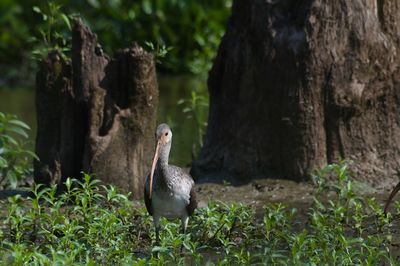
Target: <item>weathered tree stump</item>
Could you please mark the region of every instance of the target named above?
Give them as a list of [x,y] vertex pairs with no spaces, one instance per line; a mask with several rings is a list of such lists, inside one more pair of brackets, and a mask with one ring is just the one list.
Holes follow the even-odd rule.
[[251,1],[237,0],[233,3],[232,14],[208,80],[210,99],[209,125],[206,133],[204,146],[193,166],[192,173],[197,178],[220,172],[246,180],[250,177],[282,177],[297,180],[307,179],[314,168],[323,166],[339,158],[353,159],[355,169],[364,175],[358,175],[378,181],[384,176],[390,176],[400,167],[400,5],[392,1],[346,0],[331,1],[321,0],[304,1],[290,0],[271,1],[257,0]]
[[95,173],[96,177],[106,182],[114,184],[132,192],[135,197],[141,197],[145,178],[150,166],[154,143],[153,132],[155,127],[156,111],[158,100],[158,87],[153,56],[134,43],[131,47],[117,52],[111,59],[103,53],[96,36],[78,18],[74,23],[72,34],[72,62],[66,61],[56,52],[49,54],[48,58],[42,61],[37,76],[36,104],[37,108],[38,131],[36,145],[36,152],[40,159],[34,166],[35,183],[54,184],[61,184],[69,177],[80,178],[81,171]]

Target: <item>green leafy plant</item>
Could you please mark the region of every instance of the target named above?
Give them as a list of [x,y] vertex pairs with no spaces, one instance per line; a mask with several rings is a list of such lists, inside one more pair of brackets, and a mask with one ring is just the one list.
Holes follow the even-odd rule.
[[340,173],[347,176],[340,179],[330,179],[331,189],[337,193],[330,199],[317,192],[312,206],[304,213],[280,203],[266,204],[260,211],[239,203],[210,202],[206,207],[197,209],[189,224],[188,235],[180,234],[180,223],[161,219],[162,227],[160,245],[154,246],[154,231],[151,225],[151,219],[141,204],[129,200],[127,195],[121,194],[116,187],[105,185],[88,174],[84,174],[82,180],[67,179],[65,183],[66,192],[56,197],[56,187],[46,188],[36,185],[32,190],[31,197],[25,199],[20,196],[9,197],[3,212],[5,219],[0,220],[0,261],[4,264],[63,265],[68,264],[91,265],[99,264],[111,265],[262,265],[399,265],[390,249],[391,236],[397,231],[392,225],[393,220],[383,216],[382,206],[373,199],[351,201],[356,197],[348,183],[352,181],[347,171],[336,171],[347,169],[342,162],[329,168],[320,179],[330,178]]
[[62,6],[53,1],[48,1],[46,5],[41,8],[38,6],[33,6],[32,10],[36,13],[40,15],[42,19],[42,24],[38,25],[38,29],[39,37],[33,36],[31,37],[31,41],[35,43],[35,47],[32,52],[32,57],[37,60],[44,59],[50,51],[54,50],[58,50],[62,56],[66,57],[65,53],[70,50],[70,35],[71,27],[70,18],[65,14],[61,10]]
[[29,126],[22,121],[18,120],[16,116],[0,112],[0,186],[7,187],[16,188],[19,182],[25,178],[32,175],[32,159],[38,159],[36,155],[25,147],[27,143]]
[[193,156],[198,153],[198,148],[201,148],[203,145],[203,139],[204,135],[207,125],[207,112],[209,104],[207,94],[198,92],[196,90],[192,90],[189,98],[185,99],[180,99],[177,104],[183,106],[182,112],[186,114],[186,119],[192,119],[197,130],[197,143],[193,144],[192,152]]
[[111,53],[119,48],[128,46],[133,40],[142,43],[146,40],[161,47],[175,47],[169,53],[168,57],[162,59],[163,63],[160,67],[170,72],[179,73],[191,73],[205,75],[210,68],[213,59],[216,55],[220,41],[224,33],[232,4],[231,0],[196,1],[194,0],[176,1],[145,0],[135,1],[126,0],[112,1],[88,0],[82,1],[52,0],[41,2],[6,0],[0,2],[0,26],[2,30],[0,34],[0,61],[9,66],[3,71],[15,72],[15,68],[8,67],[20,61],[15,58],[24,59],[28,51],[36,50],[32,56],[36,60],[46,54],[49,48],[57,48],[67,52],[70,42],[69,24],[70,20],[68,14],[79,14],[97,35],[106,52]]
[[172,47],[168,47],[165,45],[154,44],[151,42],[147,42],[146,40],[145,44],[149,51],[153,53],[157,63],[160,64],[162,64],[162,60],[165,58],[169,51],[170,51],[174,48]]

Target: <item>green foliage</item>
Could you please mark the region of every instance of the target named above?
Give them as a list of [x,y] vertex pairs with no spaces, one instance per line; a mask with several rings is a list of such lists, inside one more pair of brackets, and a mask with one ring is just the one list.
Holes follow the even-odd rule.
[[203,147],[203,139],[204,135],[207,125],[207,115],[209,104],[208,95],[205,91],[201,91],[191,90],[191,94],[189,98],[185,99],[180,99],[177,104],[183,106],[182,112],[186,114],[186,119],[193,119],[195,126],[197,130],[197,143],[193,143],[192,154],[197,154],[199,148]]
[[167,55],[169,51],[170,51],[174,48],[170,47],[166,47],[165,45],[155,45],[151,42],[147,42],[146,40],[145,44],[148,50],[153,53],[157,63],[160,64],[162,63],[162,59],[166,58]]
[[[130,201],[127,196],[119,193],[115,187],[102,185],[85,173],[82,181],[70,179],[66,181],[66,192],[59,197],[55,197],[55,188],[43,188],[37,185],[32,191],[33,197],[26,199],[16,196],[8,198],[6,217],[0,226],[0,257],[2,263],[13,264],[52,265],[56,264],[115,265],[248,265],[252,264],[273,265],[398,265],[389,248],[393,233],[392,218],[383,214],[382,207],[373,199],[364,200],[356,196],[349,185],[351,179],[347,170],[347,163],[342,163],[328,166],[329,170],[324,168],[325,175],[317,177],[322,180],[330,176],[342,175],[342,180],[330,181],[332,186],[337,188],[335,197],[328,199],[318,192],[313,204],[307,214],[299,214],[297,210],[279,203],[267,204],[259,214],[252,208],[242,204],[233,203],[211,202],[206,208],[198,209],[189,224],[188,235],[179,234],[180,224],[162,219],[161,241],[159,246],[152,246],[154,231],[150,218],[143,208]],[[179,250],[184,247],[183,255]]]
[[[104,1],[92,0],[83,2],[72,7],[76,12],[80,12],[87,20],[109,52],[111,48],[126,46],[133,40],[140,42],[148,41],[162,46],[173,47],[168,56],[163,63],[163,67],[176,71],[189,71],[193,73],[202,73],[209,69],[225,28],[225,24],[230,12],[231,0],[203,1],[187,0],[183,1],[177,0],[166,1],[162,0],[120,1]],[[67,1],[62,1],[64,5],[68,5]]]
[[42,23],[37,25],[37,29],[39,36],[38,38],[36,32],[30,39],[34,45],[34,49],[32,52],[32,56],[35,60],[39,60],[45,58],[50,51],[54,50],[58,50],[61,54],[65,56],[65,52],[69,51],[70,41],[71,22],[69,17],[61,11],[61,5],[51,1],[49,1],[41,8],[38,6],[33,6],[32,9],[34,12],[40,15],[42,19]]
[[[176,72],[206,73],[210,67],[225,29],[225,25],[230,12],[231,0],[214,0],[210,1],[180,0],[149,0],[133,1],[125,0],[113,1],[91,0],[78,1],[52,0],[36,5],[30,1],[5,0],[0,2],[0,26],[3,30],[0,34],[0,58],[2,62],[13,62],[16,57],[24,57],[24,51],[35,50],[36,54],[43,55],[48,46],[63,49],[69,46],[69,18],[66,14],[79,14],[98,36],[107,53],[122,47],[127,46],[133,41],[137,41],[143,45],[147,42],[156,44],[160,47],[175,47],[163,61],[163,68]],[[31,35],[35,37],[32,43]]]
[[[98,180],[91,179],[90,175],[85,174],[82,182],[72,179],[66,181],[66,192],[59,197],[55,197],[56,187],[46,188],[36,186],[33,190],[33,196],[25,200],[18,196],[10,197],[8,214],[2,228],[5,232],[2,239],[0,258],[13,264],[25,263],[42,265],[71,264],[78,262],[106,264],[120,262],[136,248],[144,244],[141,239],[137,238],[149,223],[142,210],[136,210],[126,196],[118,193],[114,186],[100,186]],[[139,223],[133,227],[134,220]]]
[[0,2],[0,26],[2,30],[0,32],[0,62],[10,61],[13,59],[18,58],[25,55],[20,53],[22,53],[24,49],[29,49],[30,46],[28,41],[26,40],[29,35],[29,28],[30,24],[25,21],[29,18],[25,17],[27,11],[21,4],[14,0],[4,0]]
[[38,159],[36,155],[25,147],[28,137],[27,130],[31,129],[22,121],[18,120],[16,116],[0,112],[0,187],[7,187],[16,188],[19,181],[32,174],[31,162],[33,158]]

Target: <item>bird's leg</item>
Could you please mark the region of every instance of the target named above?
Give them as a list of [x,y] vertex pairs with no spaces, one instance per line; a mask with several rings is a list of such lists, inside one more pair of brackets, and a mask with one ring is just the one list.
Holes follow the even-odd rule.
[[182,234],[186,234],[186,231],[188,224],[189,217],[187,216],[185,216],[181,218],[182,224]]
[[153,216],[153,222],[155,227],[156,241],[156,245],[159,245],[160,239],[159,233],[160,229],[160,223],[159,221],[160,217],[158,216]]
[[[188,216],[185,216],[181,218],[182,229],[182,233],[184,236],[184,237],[186,236],[186,232],[188,224],[189,218]],[[181,254],[183,250],[183,242],[180,249]]]

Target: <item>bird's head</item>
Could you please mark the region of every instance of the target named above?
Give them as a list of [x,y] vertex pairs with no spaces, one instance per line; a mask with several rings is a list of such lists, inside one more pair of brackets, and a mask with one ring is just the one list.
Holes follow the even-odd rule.
[[163,123],[157,127],[155,134],[157,143],[157,146],[160,145],[160,147],[172,141],[172,132],[170,128],[167,124]]
[[172,132],[170,128],[167,124],[163,123],[157,127],[155,134],[156,138],[156,147],[152,163],[151,172],[150,171],[149,194],[149,195],[151,199],[152,191],[152,187],[154,174],[156,166],[160,153],[161,149],[172,141]]

